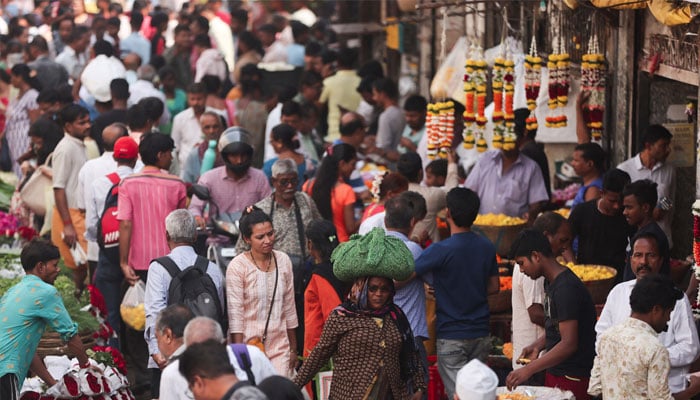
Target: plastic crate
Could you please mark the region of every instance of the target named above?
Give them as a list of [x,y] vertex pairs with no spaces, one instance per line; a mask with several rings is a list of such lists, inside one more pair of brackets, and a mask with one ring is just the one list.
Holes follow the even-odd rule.
[[437,356],[428,356],[428,362],[429,380],[427,392],[427,396],[428,400],[443,400],[447,399],[445,392],[443,383],[439,374],[437,364]]

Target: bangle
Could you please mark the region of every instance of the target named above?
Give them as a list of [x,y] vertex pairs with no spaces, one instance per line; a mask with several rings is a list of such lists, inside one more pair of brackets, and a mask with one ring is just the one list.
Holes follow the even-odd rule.
[[64,227],[67,226],[72,226],[72,221],[69,217],[69,219],[63,220]]
[[290,350],[290,354],[297,354],[297,351],[295,350]]

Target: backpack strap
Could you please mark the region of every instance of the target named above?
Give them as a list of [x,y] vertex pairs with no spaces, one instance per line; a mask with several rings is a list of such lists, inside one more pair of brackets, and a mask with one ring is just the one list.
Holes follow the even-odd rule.
[[252,364],[249,352],[246,344],[242,343],[231,343],[230,346],[236,358],[239,365],[246,373],[249,382],[254,386],[256,386],[255,377],[252,371]]
[[199,270],[204,274],[206,275],[209,264],[209,260],[206,258],[198,255],[194,264],[194,267]]
[[110,181],[113,184],[117,184],[119,183],[121,179],[117,173],[115,172],[114,172],[107,175],[106,176]]
[[159,258],[154,259],[153,261],[157,262],[164,267],[171,277],[171,278],[175,278],[181,271],[175,262],[168,256],[164,256]]

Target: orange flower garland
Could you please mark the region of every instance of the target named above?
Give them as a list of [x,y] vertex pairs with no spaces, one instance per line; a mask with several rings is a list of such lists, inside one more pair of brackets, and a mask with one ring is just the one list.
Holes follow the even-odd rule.
[[542,58],[537,55],[536,39],[533,36],[529,54],[525,56],[524,69],[525,67],[525,91],[528,109],[530,110],[530,114],[526,120],[526,129],[529,131],[535,131],[538,127],[537,119],[535,115],[535,111],[537,104],[537,99],[539,96],[541,84],[541,70]]
[[606,72],[605,57],[599,51],[597,40],[597,36],[593,35],[589,41],[588,53],[583,55],[582,59],[581,68],[582,91],[587,91],[590,95],[585,108],[583,117],[586,122],[586,126],[590,129],[592,140],[599,143],[602,139],[603,123],[605,104]]

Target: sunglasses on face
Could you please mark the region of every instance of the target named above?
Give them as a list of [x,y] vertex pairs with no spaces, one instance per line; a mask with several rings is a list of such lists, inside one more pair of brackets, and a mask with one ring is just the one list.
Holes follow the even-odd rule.
[[276,181],[279,185],[283,187],[292,186],[296,186],[298,183],[298,178],[292,178],[290,179],[280,179]]

